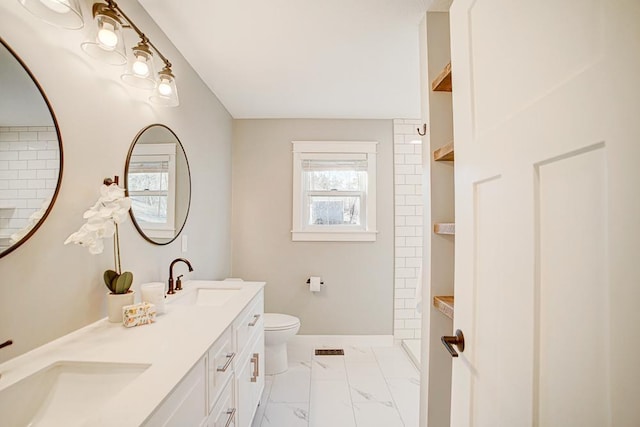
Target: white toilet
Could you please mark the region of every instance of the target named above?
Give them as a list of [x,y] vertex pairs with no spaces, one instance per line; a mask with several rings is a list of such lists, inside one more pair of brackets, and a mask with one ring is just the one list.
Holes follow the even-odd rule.
[[279,374],[288,370],[287,347],[287,341],[299,331],[300,325],[300,321],[297,317],[289,315],[276,313],[264,313],[264,320],[265,352],[265,370],[267,375]]

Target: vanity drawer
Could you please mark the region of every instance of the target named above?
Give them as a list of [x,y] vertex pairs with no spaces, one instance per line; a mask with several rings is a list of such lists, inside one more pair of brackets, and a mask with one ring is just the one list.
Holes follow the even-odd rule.
[[156,410],[146,421],[142,426],[149,427],[174,427],[197,426],[201,425],[206,419],[207,413],[205,403],[205,362],[203,357],[183,379]]
[[234,327],[236,334],[236,349],[240,354],[248,342],[253,339],[256,335],[264,330],[264,303],[263,292],[261,291],[252,301],[237,319],[234,323]]
[[234,381],[229,381],[223,389],[208,418],[205,427],[235,427],[237,424],[236,419],[237,415],[236,411],[237,407],[234,397],[233,386]]
[[212,408],[229,379],[233,374],[233,361],[237,355],[234,351],[232,330],[230,326],[220,337],[208,351],[208,397],[209,409]]

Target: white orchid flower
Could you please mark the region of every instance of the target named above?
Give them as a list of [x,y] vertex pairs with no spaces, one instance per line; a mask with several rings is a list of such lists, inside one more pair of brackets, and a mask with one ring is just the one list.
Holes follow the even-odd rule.
[[92,254],[98,254],[103,252],[104,246],[102,239],[96,234],[95,230],[93,230],[87,225],[89,224],[84,224],[80,229],[80,230],[70,235],[64,243],[66,244],[71,243],[77,244],[88,248],[89,252]]
[[114,222],[110,220],[97,217],[91,217],[85,225],[87,229],[94,233],[98,238],[110,237],[114,235],[116,230]]
[[91,254],[98,254],[103,252],[104,248],[103,239],[114,236],[117,231],[116,225],[125,220],[131,205],[131,200],[125,196],[125,190],[119,187],[115,183],[108,186],[103,184],[100,188],[100,196],[97,202],[82,215],[87,221],[78,231],[72,234],[66,239],[65,244],[72,243],[87,247]]
[[102,239],[96,239],[90,244],[84,246],[87,246],[90,253],[94,255],[102,253],[104,249],[104,244]]
[[100,208],[103,205],[99,202],[96,203],[96,204],[83,213],[83,219],[87,219],[94,216],[98,213]]
[[115,183],[108,186],[103,184],[100,189],[101,196],[99,200],[100,201],[105,203],[119,200],[125,197],[125,190],[121,188]]
[[127,198],[118,201],[118,206],[112,213],[111,217],[116,224],[119,224],[126,220],[129,211],[131,206],[131,199]]
[[[128,292],[133,275],[129,272],[122,273],[119,243],[118,224],[124,221],[131,206],[131,200],[125,196],[125,190],[114,183],[108,186],[103,184],[100,188],[100,196],[95,204],[82,214],[86,221],[77,232],[73,233],[65,240],[64,244],[73,243],[86,247],[91,254],[101,254],[104,249],[104,238],[113,237],[115,269],[106,271],[104,276],[106,285],[112,293]],[[124,281],[117,280],[118,285],[114,286],[114,278],[126,274]]]
[[89,220],[96,219],[96,218],[105,220],[110,219],[113,209],[112,207],[102,205],[96,209],[91,209],[85,212],[83,215],[84,218]]

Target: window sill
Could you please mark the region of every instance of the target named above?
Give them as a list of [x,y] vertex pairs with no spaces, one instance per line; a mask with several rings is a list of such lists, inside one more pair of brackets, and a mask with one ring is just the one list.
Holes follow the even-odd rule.
[[376,241],[377,231],[325,231],[321,232],[311,231],[292,231],[292,241],[331,241],[338,242],[342,241],[365,242],[372,242]]
[[167,238],[171,239],[175,237],[176,233],[175,228],[165,229],[153,228],[153,226],[149,226],[144,224],[139,224],[141,228],[148,237],[153,238]]

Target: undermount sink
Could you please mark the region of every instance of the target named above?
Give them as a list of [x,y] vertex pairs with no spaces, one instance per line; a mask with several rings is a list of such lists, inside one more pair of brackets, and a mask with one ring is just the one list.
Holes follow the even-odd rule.
[[62,426],[69,427],[82,425],[88,418],[105,405],[117,406],[118,402],[110,401],[115,395],[147,369],[150,365],[144,364],[101,363],[59,361],[37,372],[0,391],[0,403],[1,425],[7,427],[43,427]]
[[185,294],[176,296],[175,299],[170,302],[170,304],[181,305],[187,305],[210,306],[218,307],[222,306],[235,296],[241,288],[213,288],[200,287],[193,289],[178,291]]

